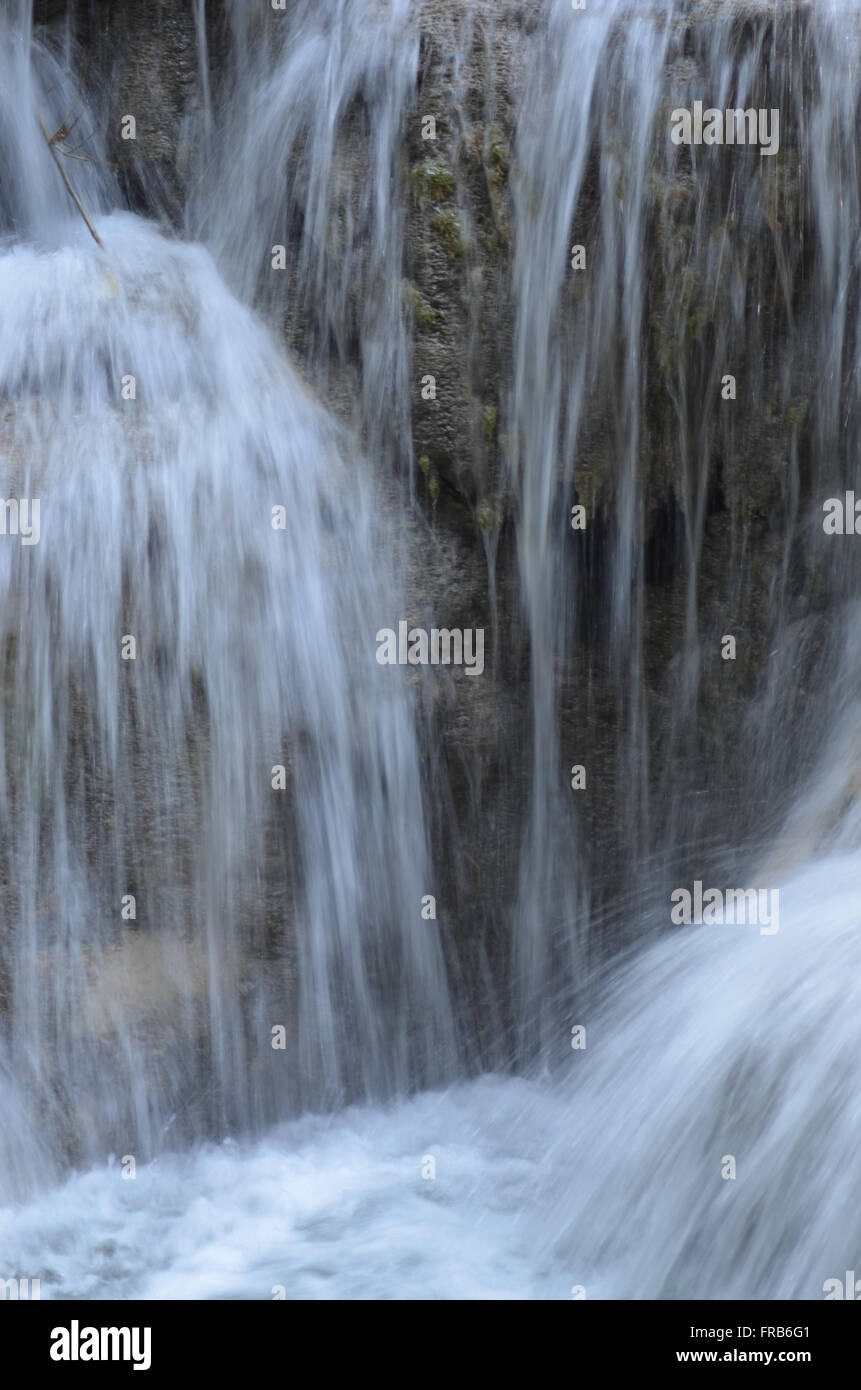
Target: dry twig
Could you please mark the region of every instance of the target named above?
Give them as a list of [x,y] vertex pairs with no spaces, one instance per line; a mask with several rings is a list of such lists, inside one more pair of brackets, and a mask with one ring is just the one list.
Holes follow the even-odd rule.
[[69,193],[86,224],[93,238],[100,248],[104,249],[104,245],[96,230],[90,217],[74,188],[61,160],[60,154],[57,149],[57,143],[66,137],[69,132],[65,122],[60,127],[54,136],[50,135],[40,115],[38,120],[41,131],[65,185]]

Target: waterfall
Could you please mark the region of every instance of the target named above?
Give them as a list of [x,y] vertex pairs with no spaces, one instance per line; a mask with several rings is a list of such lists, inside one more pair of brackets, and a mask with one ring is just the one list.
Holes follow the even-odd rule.
[[[673,883],[716,857],[730,874],[748,874],[783,819],[826,728],[840,718],[847,691],[838,681],[843,624],[835,619],[824,638],[821,680],[801,699],[793,675],[806,645],[823,639],[803,625],[792,549],[817,547],[830,605],[851,599],[859,568],[848,551],[825,554],[817,515],[799,510],[803,481],[817,501],[856,482],[859,367],[856,342],[859,213],[856,151],[859,37],[856,6],[812,6],[780,29],[766,4],[743,24],[731,6],[607,3],[577,17],[559,0],[537,47],[520,117],[515,285],[518,308],[511,404],[522,599],[531,642],[532,790],[518,911],[518,976],[527,1026],[558,1039],[557,999],[572,994],[590,953],[589,922],[602,917],[627,945],[632,903],[647,922]],[[786,448],[778,582],[759,594],[751,578],[757,545],[747,500],[759,459],[740,457],[740,428],[731,409],[720,412],[725,371],[742,383],[745,417],[813,419],[813,457],[801,457],[797,428]],[[701,702],[717,696],[719,634],[758,622],[761,602],[768,608],[756,657],[769,671],[765,692],[740,727],[736,754],[703,746]],[[681,151],[670,142],[670,113],[703,95],[714,108],[780,108],[783,136],[776,158],[704,145]],[[586,835],[568,789],[566,763],[591,761],[614,786],[612,842],[625,848],[611,875],[582,848]],[[614,708],[615,749],[597,759],[561,706],[576,686],[584,713],[605,697]],[[731,534],[718,613],[703,600],[707,518],[722,511]],[[677,592],[672,635],[658,632],[648,610],[648,587],[658,575]],[[592,539],[573,546],[568,516],[575,501],[591,513]],[[646,668],[658,649],[669,658],[658,699]],[[790,190],[809,200],[810,217],[785,225]],[[732,805],[734,845],[714,835],[714,822]],[[584,244],[588,270],[580,279],[570,269],[575,245]],[[685,24],[692,11],[709,19],[692,32]],[[559,747],[560,723],[573,749]]]
[[[302,0],[270,15],[244,0],[195,0],[182,207],[169,225],[161,178],[138,161],[135,212],[105,129],[108,79],[79,76],[74,27],[35,29],[29,0],[0,15],[0,478],[0,1272],[42,1279],[43,1298],[298,1298],[568,1298],[811,1298],[859,1257],[854,1197],[856,1016],[848,983],[861,965],[855,887],[861,850],[857,564],[850,540],[825,534],[821,503],[860,485],[859,459],[859,6],[850,0],[786,7],[698,0],[497,6],[478,0]],[[446,144],[427,215],[465,232],[442,266],[477,287],[491,246],[505,267],[511,350],[472,478],[451,472],[430,494],[414,444],[425,349],[417,345],[411,238],[426,153],[416,135],[435,62],[447,75]],[[483,676],[379,665],[378,633],[404,620],[447,625],[464,552],[445,530],[453,514],[475,524],[489,656]],[[673,143],[672,114],[703,105],[780,112],[778,150]],[[482,237],[463,171],[511,103],[510,225]],[[779,893],[779,925],[671,923],[671,893],[692,884]],[[499,46],[513,87],[503,98],[480,68]],[[499,761],[504,817],[488,826],[486,782]],[[465,308],[471,366],[486,309]],[[589,794],[573,789],[571,765],[585,765]],[[740,658],[722,660],[725,633],[738,638]]]
[[[332,340],[341,359],[348,355],[349,319],[356,312],[363,370],[332,384],[343,410],[360,425],[369,454],[395,450],[399,464],[410,466],[402,453],[409,435],[408,378],[409,351],[399,271],[404,234],[400,201],[393,197],[397,149],[415,85],[418,49],[413,6],[405,0],[378,7],[345,0],[322,6],[302,0],[279,18],[268,44],[254,44],[245,31],[254,19],[253,8],[235,0],[230,11],[239,34],[233,70],[227,79],[215,170],[191,205],[189,233],[203,237],[243,299],[255,298],[276,323],[287,316],[289,337],[314,365],[315,384],[326,390],[325,365]],[[278,245],[290,252],[287,273],[273,272],[271,249]],[[342,158],[346,141],[352,140],[355,163]],[[352,111],[357,117],[346,136],[343,123]],[[283,179],[273,179],[273,169],[284,170]]]
[[[409,694],[379,670],[374,635],[399,612],[398,587],[386,564],[400,513],[357,449],[314,402],[266,330],[224,285],[209,254],[128,213],[104,211],[113,191],[94,163],[79,182],[105,248],[98,250],[68,197],[34,121],[40,104],[57,128],[68,93],[48,91],[47,54],[25,62],[24,34],[15,27],[3,34],[3,92],[18,115],[5,129],[9,166],[39,171],[37,192],[8,183],[0,288],[4,311],[0,387],[5,403],[1,450],[8,495],[38,501],[42,529],[34,545],[5,539],[0,559],[3,629],[2,769],[4,965],[13,1002],[8,1063],[57,1146],[73,1142],[76,1161],[95,1161],[123,1142],[143,1158],[190,1133],[246,1128],[295,1106],[324,1107],[357,1095],[386,1095],[445,1072],[451,1027],[438,937],[415,928],[428,879],[418,757]],[[50,240],[28,235],[44,209]],[[285,1052],[269,1045],[275,1027],[286,1029]]]

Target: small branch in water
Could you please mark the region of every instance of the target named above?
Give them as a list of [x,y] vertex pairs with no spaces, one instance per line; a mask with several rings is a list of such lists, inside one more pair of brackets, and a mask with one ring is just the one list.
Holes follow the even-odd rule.
[[[93,238],[103,251],[104,245],[95,228],[89,215],[77,194],[65,169],[56,147],[56,136],[52,138],[49,134],[40,115],[38,121],[41,131],[66,187],[77,208],[85,222]],[[62,126],[58,135],[63,131]]]

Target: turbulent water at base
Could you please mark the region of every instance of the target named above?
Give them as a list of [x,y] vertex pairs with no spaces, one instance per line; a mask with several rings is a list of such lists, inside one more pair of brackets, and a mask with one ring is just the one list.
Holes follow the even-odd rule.
[[[550,1081],[487,1077],[384,1108],[359,1108],[288,1123],[254,1144],[234,1143],[161,1158],[124,1184],[118,1171],[91,1170],[15,1209],[0,1210],[0,1242],[13,1266],[42,1276],[44,1297],[271,1298],[279,1285],[295,1298],[568,1298],[577,1284],[592,1298],[818,1298],[825,1280],[856,1266],[861,1231],[854,1160],[859,1118],[854,1092],[857,1004],[841,985],[861,968],[856,887],[858,850],[807,870],[785,888],[778,937],[742,936],[729,951],[719,935],[665,944],[618,976],[571,1076]],[[735,1183],[714,1180],[722,1155],[732,1152],[739,1168]],[[436,1159],[436,1180],[422,1181],[419,1164],[425,1154]]]
[[[824,674],[791,738],[772,727],[794,681],[791,655],[780,656],[747,730],[751,768],[728,861],[780,885],[780,931],[685,929],[628,956],[592,988],[586,1051],[566,1051],[592,901],[574,817],[560,791],[554,674],[578,642],[559,565],[595,381],[609,373],[621,405],[611,428],[615,499],[603,599],[620,705],[620,819],[634,870],[656,882],[688,833],[689,786],[675,786],[702,678],[696,614],[708,458],[733,427],[707,423],[701,405],[733,343],[744,337],[754,401],[804,353],[816,354],[815,435],[820,476],[855,479],[859,371],[855,356],[859,208],[853,149],[859,29],[853,5],[815,5],[806,42],[832,77],[811,102],[788,67],[774,75],[788,141],[804,127],[806,191],[819,244],[804,304],[792,302],[780,337],[744,299],[766,231],[790,287],[800,264],[752,183],[734,189],[738,249],[698,225],[678,262],[681,308],[664,363],[675,406],[687,625],[666,762],[650,780],[644,669],[648,639],[642,566],[648,380],[639,348],[648,311],[645,210],[650,179],[665,155],[656,128],[685,5],[605,3],[575,22],[562,0],[527,34],[519,117],[514,286],[518,310],[510,404],[523,613],[531,644],[532,780],[509,957],[522,1075],[469,1075],[470,1047],[441,938],[418,914],[431,874],[419,698],[375,663],[375,633],[404,612],[402,558],[410,520],[410,393],[396,146],[419,81],[418,5],[344,0],[296,4],[277,38],[259,39],[247,4],[231,0],[231,72],[218,91],[209,81],[205,3],[196,0],[202,149],[182,238],[128,212],[97,143],[73,176],[103,247],[71,205],[35,118],[56,131],[79,99],[71,76],[30,32],[27,3],[0,19],[0,454],[3,496],[41,499],[39,544],[0,546],[0,1277],[40,1278],[43,1298],[295,1298],[567,1298],[578,1285],[592,1298],[820,1298],[824,1280],[857,1266],[861,1226],[853,1168],[861,1124],[853,1077],[859,1030],[849,982],[861,971],[857,880],[861,867],[853,561],[835,561]],[[347,423],[337,424],[302,382],[277,341],[285,308],[299,318],[311,383],[343,336],[360,286],[362,373]],[[708,54],[716,104],[760,105],[770,53],[753,48],[739,64],[718,5]],[[589,300],[560,332],[578,206],[597,179],[602,214]],[[709,359],[685,357],[686,272],[721,310]],[[765,854],[748,806],[787,803],[800,746],[816,750],[816,769]],[[334,160],[336,135],[349,110],[362,109],[369,161],[360,190]],[[690,177],[704,208],[723,203],[725,172],[703,156]],[[475,0],[450,38],[455,73],[483,7]],[[773,599],[775,648],[789,650],[784,576]],[[274,243],[292,250],[283,291],[265,273]],[[736,1182],[716,1180],[725,1154],[737,1160]],[[136,1180],[122,1181],[120,1159],[137,1157]],[[791,512],[799,462],[789,459]],[[286,160],[287,188],[269,177]]]

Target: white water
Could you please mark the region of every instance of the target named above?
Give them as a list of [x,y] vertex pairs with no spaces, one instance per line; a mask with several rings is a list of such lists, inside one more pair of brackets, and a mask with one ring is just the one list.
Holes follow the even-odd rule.
[[[861,912],[857,900],[858,851],[807,869],[782,890],[780,933],[766,939],[750,928],[687,928],[618,975],[604,1005],[588,1023],[588,1045],[559,1074],[539,1080],[485,1078],[384,1108],[359,1108],[285,1124],[254,1144],[229,1144],[161,1158],[124,1181],[118,1163],[90,1171],[0,1216],[0,1243],[11,1266],[42,1277],[42,1298],[270,1298],[280,1284],[289,1298],[390,1299],[567,1299],[576,1284],[591,1298],[821,1298],[823,1282],[857,1266],[861,1227],[856,1150],[861,1114],[856,1083],[857,1002],[847,985],[861,970]],[[720,1162],[729,1153],[737,1159],[737,1179],[723,1181]],[[426,1158],[435,1158],[435,1178],[421,1177]]]
[[[8,924],[3,950],[14,1004],[6,1062],[56,1157],[71,1132],[80,1160],[100,1156],[125,1132],[141,1156],[158,1152],[168,1136],[259,1124],[298,1104],[338,1104],[353,1095],[385,1095],[448,1070],[453,1033],[437,935],[415,929],[428,879],[417,745],[409,695],[375,663],[377,628],[395,621],[402,602],[387,563],[402,514],[375,481],[362,454],[337,432],[253,314],[229,293],[207,251],[171,238],[137,216],[98,212],[111,184],[88,189],[103,252],[74,212],[43,144],[33,156],[56,201],[49,242],[18,240],[0,252],[0,395],[6,403],[0,439],[8,495],[41,499],[41,537],[31,548],[7,535],[0,556],[3,633],[10,659],[0,722],[0,816],[3,820]],[[20,32],[2,36],[3,75],[24,108],[42,106],[57,127],[62,99],[19,63]],[[288,1058],[268,1045],[276,1024],[288,1030]],[[9,187],[6,221],[22,222],[22,202]],[[287,789],[272,790],[272,768],[287,767]],[[30,124],[21,120],[9,133],[29,146]],[[127,634],[138,643],[135,660],[120,659]],[[134,922],[120,912],[129,893],[137,899]],[[272,529],[275,507],[284,508],[284,527]]]

